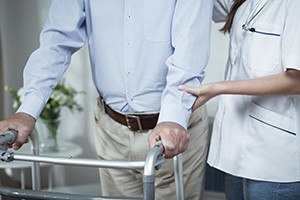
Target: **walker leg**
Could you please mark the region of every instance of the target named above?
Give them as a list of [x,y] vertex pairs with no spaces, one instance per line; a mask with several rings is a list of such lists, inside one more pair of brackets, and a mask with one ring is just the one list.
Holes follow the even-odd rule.
[[183,176],[183,166],[182,155],[180,154],[173,158],[174,168],[175,176],[176,194],[177,200],[184,200],[184,193]]
[[25,181],[25,173],[23,167],[20,171],[20,175],[21,189],[25,189],[25,184],[26,186]]
[[[33,162],[32,165],[31,169],[32,175],[32,189],[35,190],[40,190],[41,188],[40,170],[40,164],[37,162]],[[32,154],[38,156],[39,154],[39,148],[38,135],[36,130],[35,128],[30,136],[31,144],[31,148]]]
[[143,187],[144,193],[144,199],[147,200],[154,200],[155,198],[155,188],[154,184],[155,180],[155,176],[154,175],[150,175],[148,176],[144,176],[143,179],[143,183],[144,189]]

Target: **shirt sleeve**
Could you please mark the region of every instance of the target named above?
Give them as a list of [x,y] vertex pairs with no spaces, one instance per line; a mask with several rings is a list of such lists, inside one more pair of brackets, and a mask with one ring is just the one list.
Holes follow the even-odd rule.
[[229,13],[234,2],[233,0],[215,0],[213,11],[213,17],[212,17],[214,22],[225,22],[228,14]]
[[176,122],[186,128],[188,123],[191,112],[191,108],[196,97],[178,90],[178,85],[183,84],[193,87],[199,86],[205,75],[204,69],[207,64],[210,50],[209,47],[210,41],[211,19],[212,15],[213,1],[209,0],[191,0],[187,2],[186,0],[177,0],[176,7],[174,13],[171,33],[172,41],[172,45],[174,48],[174,53],[168,58],[166,62],[168,69],[168,73],[166,79],[166,87],[162,95],[162,102],[159,122],[166,121]]
[[300,11],[299,13],[300,1],[298,0],[288,0],[286,10],[287,8],[287,14],[285,20],[285,24],[282,36],[282,60],[283,66],[285,69],[289,68],[296,69],[300,70],[300,58],[299,54],[300,50],[300,23],[297,23],[298,20],[300,20]]
[[71,55],[81,47],[83,46],[86,37],[85,26],[85,19],[84,4],[82,0],[54,0],[51,5],[48,18],[44,27],[40,35],[40,47],[34,52],[32,54],[27,62],[23,73],[24,83],[24,89],[25,99],[17,111],[18,112],[25,112],[36,118],[38,118],[54,88],[61,78],[69,65],[71,60]]

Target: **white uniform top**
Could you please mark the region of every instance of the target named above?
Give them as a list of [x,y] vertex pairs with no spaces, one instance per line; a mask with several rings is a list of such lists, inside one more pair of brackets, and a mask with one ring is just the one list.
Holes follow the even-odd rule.
[[[252,179],[279,182],[287,182],[300,181],[300,97],[295,95],[285,96],[275,96],[265,97],[241,95],[222,95],[215,118],[208,162],[212,166],[233,175]],[[226,80],[236,80],[253,78],[283,72],[288,68],[300,69],[300,0],[273,0],[268,4],[253,18],[256,13],[253,10],[261,0],[247,0],[239,9],[235,17],[231,31],[228,63],[226,71]],[[216,0],[214,14],[214,21],[224,21],[233,1],[229,0]],[[245,31],[241,26],[248,20],[247,28],[252,30]]]

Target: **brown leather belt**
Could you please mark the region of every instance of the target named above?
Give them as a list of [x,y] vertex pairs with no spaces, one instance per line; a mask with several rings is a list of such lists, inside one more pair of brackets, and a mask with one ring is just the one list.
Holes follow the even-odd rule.
[[115,111],[111,108],[100,98],[102,104],[103,104],[105,112],[108,115],[115,121],[123,125],[128,127],[131,131],[136,131],[140,132],[146,130],[152,129],[156,126],[158,119],[159,114],[123,114]]

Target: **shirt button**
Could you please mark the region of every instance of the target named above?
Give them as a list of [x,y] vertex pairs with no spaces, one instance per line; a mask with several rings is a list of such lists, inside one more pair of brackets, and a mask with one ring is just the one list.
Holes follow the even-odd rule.
[[130,75],[132,73],[129,71],[125,74]]
[[129,41],[127,44],[128,47],[131,47],[132,45]]
[[127,17],[129,20],[131,17],[131,15],[128,14]]

